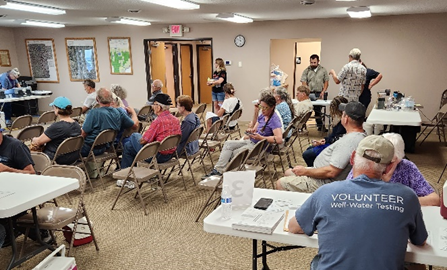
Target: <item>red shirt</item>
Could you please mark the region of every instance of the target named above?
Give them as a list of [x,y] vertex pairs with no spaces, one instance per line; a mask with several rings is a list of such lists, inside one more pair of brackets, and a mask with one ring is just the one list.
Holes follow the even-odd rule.
[[[170,135],[174,135],[181,134],[180,124],[179,120],[175,117],[168,111],[164,111],[159,115],[157,117],[151,124],[148,130],[144,133],[143,137],[145,141],[149,143],[155,141],[161,142],[165,138]],[[159,153],[165,155],[174,153],[176,151],[176,147],[169,150],[164,151],[160,151]]]

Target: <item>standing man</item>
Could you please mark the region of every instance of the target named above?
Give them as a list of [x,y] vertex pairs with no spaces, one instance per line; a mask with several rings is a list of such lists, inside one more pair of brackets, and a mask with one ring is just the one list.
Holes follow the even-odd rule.
[[413,190],[399,183],[391,183],[380,180],[393,165],[394,147],[390,141],[381,136],[371,135],[362,140],[351,156],[354,179],[336,182],[322,186],[311,195],[296,213],[289,223],[289,233],[304,233],[310,236],[318,229],[319,254],[312,260],[311,269],[405,269],[404,262],[408,240],[415,245],[423,246],[428,236],[422,216],[421,206],[417,197]]
[[[312,97],[312,93],[315,97],[315,99],[323,99],[329,84],[329,77],[326,69],[319,64],[319,57],[316,53],[310,56],[310,65],[303,71],[300,82],[301,80],[302,85],[309,86],[311,95],[311,100],[315,100]],[[321,110],[322,106],[314,106],[314,109],[317,126],[319,131],[322,129],[323,124],[321,118]]]
[[350,51],[349,56],[349,63],[345,65],[339,73],[338,76],[332,68],[329,73],[333,79],[336,84],[341,84],[339,95],[344,97],[350,101],[359,101],[359,97],[363,90],[365,84],[366,78],[366,68],[359,62],[361,54],[361,51],[357,48],[355,48]]
[[84,88],[88,95],[86,98],[82,107],[82,113],[86,113],[89,109],[91,109],[97,104],[96,97],[95,82],[89,79],[83,81]]
[[[21,87],[17,79],[20,77],[20,73],[18,69],[14,67],[14,69],[8,71],[0,75],[0,87],[2,90],[6,90],[11,89],[17,87]],[[6,126],[11,126],[12,107],[11,103],[9,102],[3,104],[3,111],[5,115]]]

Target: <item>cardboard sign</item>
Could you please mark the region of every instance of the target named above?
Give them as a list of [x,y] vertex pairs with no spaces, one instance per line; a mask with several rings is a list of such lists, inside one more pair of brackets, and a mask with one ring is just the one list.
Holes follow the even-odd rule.
[[251,206],[253,198],[254,185],[256,173],[255,171],[238,171],[236,172],[225,172],[223,175],[223,186],[228,185],[230,192],[232,196],[232,207],[240,207]]

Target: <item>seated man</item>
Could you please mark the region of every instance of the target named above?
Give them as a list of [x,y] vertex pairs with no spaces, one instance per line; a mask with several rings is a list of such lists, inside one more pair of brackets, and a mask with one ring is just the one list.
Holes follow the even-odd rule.
[[363,130],[362,126],[365,116],[365,108],[360,102],[351,102],[346,104],[340,104],[339,109],[343,111],[341,122],[347,132],[343,137],[323,150],[317,157],[314,162],[314,167],[297,166],[285,172],[285,177],[279,179],[276,185],[278,190],[285,190],[312,193],[324,184],[339,180],[345,180],[351,168],[349,162],[351,154],[356,148],[359,142],[366,136]]
[[88,79],[83,82],[84,88],[87,94],[88,94],[83,104],[82,109],[82,113],[86,113],[86,112],[94,107],[97,103],[96,97],[96,93],[95,86],[96,86],[95,82],[89,79]]
[[[3,129],[0,129],[0,172],[9,172],[31,174],[35,174],[34,165],[29,149],[20,141],[12,137],[3,135]],[[10,229],[8,219],[0,219],[0,228],[3,227],[6,229],[6,238],[2,237],[2,232],[0,232],[0,242],[5,241],[5,244],[0,243],[0,247],[10,245],[10,240],[9,233]],[[27,212],[24,212],[17,215],[12,219],[14,219],[22,215]],[[15,236],[20,234],[15,228],[14,230]],[[45,238],[49,235],[47,234],[45,235],[41,235]],[[13,177],[10,181],[14,181]]]
[[[401,135],[396,133],[386,133],[382,135],[394,145],[395,154],[394,152],[393,166],[387,173],[383,175],[382,180],[386,182],[396,183],[400,183],[411,188],[415,192],[419,199],[420,204],[423,206],[440,206],[440,198],[433,188],[421,173],[415,164],[409,160],[404,159],[405,155],[404,148],[405,150],[405,144]],[[353,172],[352,169],[347,178],[349,180],[353,178]]]
[[387,182],[380,180],[391,167],[394,154],[394,148],[391,142],[381,136],[371,135],[362,140],[351,157],[354,179],[326,184],[314,192],[296,212],[294,217],[290,220],[288,228],[290,233],[304,233],[310,236],[318,229],[318,254],[312,262],[311,269],[329,269],[334,270],[343,269],[404,269],[404,262],[408,240],[415,245],[423,246],[428,236],[422,216],[421,206],[415,193],[410,189],[400,184]]
[[295,113],[296,116],[300,116],[301,117],[305,115],[308,112],[313,110],[313,106],[310,99],[309,98],[310,90],[307,86],[303,85],[302,85],[298,87],[297,88],[296,97],[299,102],[298,103],[294,105]]
[[[126,111],[131,114],[131,118],[122,110],[111,106],[113,101],[112,94],[108,89],[102,88],[97,91],[97,96],[96,98],[100,106],[100,107],[89,112],[82,127],[82,131],[81,135],[85,138],[84,144],[81,150],[81,156],[87,157],[94,141],[100,132],[108,129],[112,129],[118,131],[122,129],[130,128],[137,129],[139,124],[136,113],[132,107],[126,107]],[[95,155],[101,155],[106,149],[105,145],[93,150]]]
[[[153,105],[152,106],[153,110],[157,117],[151,124],[143,136],[139,133],[133,133],[130,137],[129,141],[124,145],[123,153],[121,163],[121,169],[126,168],[131,166],[134,159],[137,154],[145,144],[155,141],[161,142],[164,139],[170,135],[181,134],[180,124],[178,119],[171,114],[169,110],[172,103],[171,98],[166,94],[162,93],[155,96]],[[158,163],[163,163],[170,160],[177,148],[175,148],[168,150],[159,152],[156,156]]]

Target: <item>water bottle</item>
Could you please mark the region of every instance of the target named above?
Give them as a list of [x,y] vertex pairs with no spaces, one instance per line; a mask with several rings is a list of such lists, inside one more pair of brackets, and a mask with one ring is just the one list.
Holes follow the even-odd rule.
[[229,186],[224,184],[221,196],[221,208],[222,218],[223,220],[227,220],[231,219],[232,207],[232,197],[230,192],[229,191]]

